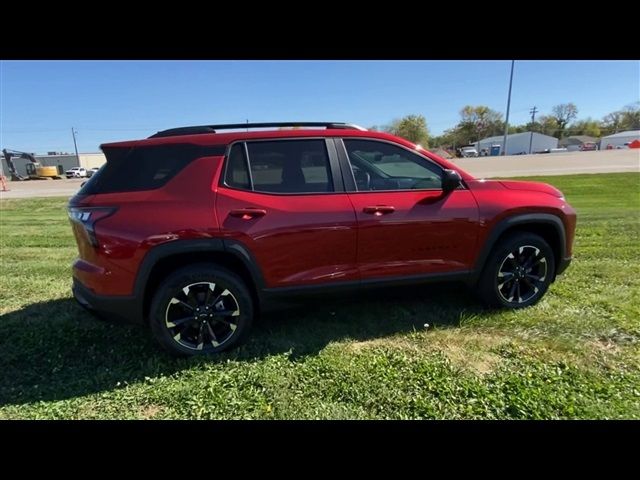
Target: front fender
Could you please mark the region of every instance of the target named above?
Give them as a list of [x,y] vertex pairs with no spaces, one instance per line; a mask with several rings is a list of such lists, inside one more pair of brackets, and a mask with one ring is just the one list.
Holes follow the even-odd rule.
[[487,259],[493,250],[498,240],[502,234],[511,229],[518,226],[531,225],[552,225],[558,237],[558,243],[559,253],[556,270],[560,263],[566,256],[566,233],[564,223],[560,217],[549,213],[527,213],[525,214],[516,214],[508,217],[501,220],[493,226],[480,250],[474,266],[474,281],[478,279]]

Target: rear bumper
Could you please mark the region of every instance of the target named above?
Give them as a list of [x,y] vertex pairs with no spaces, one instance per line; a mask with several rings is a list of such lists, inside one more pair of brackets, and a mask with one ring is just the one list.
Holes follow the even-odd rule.
[[572,260],[572,257],[564,257],[558,264],[556,275],[559,275],[563,273],[567,268],[570,264]]
[[133,296],[108,296],[98,295],[81,283],[78,279],[74,277],[72,289],[73,295],[77,302],[83,307],[108,317],[113,317],[118,320],[133,323],[143,324],[142,305],[138,298]]

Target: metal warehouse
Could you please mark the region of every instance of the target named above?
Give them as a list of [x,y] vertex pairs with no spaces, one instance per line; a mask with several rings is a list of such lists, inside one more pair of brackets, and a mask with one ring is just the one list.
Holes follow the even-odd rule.
[[[542,152],[549,149],[557,148],[558,144],[558,139],[554,137],[534,132],[524,132],[522,133],[511,134],[507,136],[507,155]],[[488,155],[493,155],[502,154],[504,135],[486,138],[474,143],[479,154],[481,154],[482,150],[486,151]]]
[[640,139],[640,130],[631,130],[629,131],[625,131],[603,137],[600,141],[600,149],[612,148],[621,147],[627,145],[635,140]]

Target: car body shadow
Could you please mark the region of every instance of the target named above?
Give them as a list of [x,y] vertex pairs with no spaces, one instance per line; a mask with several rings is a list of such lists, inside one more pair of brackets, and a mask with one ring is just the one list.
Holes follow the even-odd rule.
[[376,288],[347,295],[338,293],[290,300],[284,308],[276,308],[262,314],[248,348],[242,349],[240,355],[247,358],[289,351],[291,360],[308,355],[315,355],[330,343],[344,341],[366,341],[435,328],[446,328],[457,327],[465,317],[485,311],[467,288],[457,283]]
[[377,290],[349,295],[333,295],[316,298],[299,299],[262,314],[246,344],[227,353],[209,357],[174,359],[157,347],[147,328],[98,320],[70,299],[62,299],[33,304],[0,317],[0,405],[59,400],[116,389],[151,378],[170,375],[203,362],[229,361],[252,362],[272,355],[287,354],[292,362],[307,356],[316,355],[330,343],[353,340],[364,341],[425,329],[425,324],[441,328],[457,327],[464,315],[478,313],[482,308],[463,287],[451,285],[409,287]]

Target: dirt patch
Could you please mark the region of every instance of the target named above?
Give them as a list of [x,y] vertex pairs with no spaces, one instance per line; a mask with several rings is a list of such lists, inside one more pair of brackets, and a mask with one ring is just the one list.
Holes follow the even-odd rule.
[[347,349],[355,353],[369,348],[382,347],[396,349],[415,354],[439,352],[445,355],[455,367],[472,372],[478,375],[484,375],[495,370],[500,361],[500,357],[490,351],[509,340],[505,337],[490,333],[480,334],[446,330],[448,331],[425,332],[418,335],[386,338],[351,342],[345,345]]
[[587,341],[586,344],[591,350],[598,352],[602,352],[606,354],[618,354],[621,350],[620,346],[613,342],[606,339],[599,339],[594,341]]
[[479,375],[484,375],[492,372],[500,362],[500,357],[492,353],[487,351],[471,349],[464,346],[448,344],[443,347],[442,351],[449,359],[454,366],[461,369],[470,371]]
[[152,419],[162,411],[162,407],[161,407],[157,405],[150,404],[152,405],[145,405],[140,408],[140,417],[143,419]]

